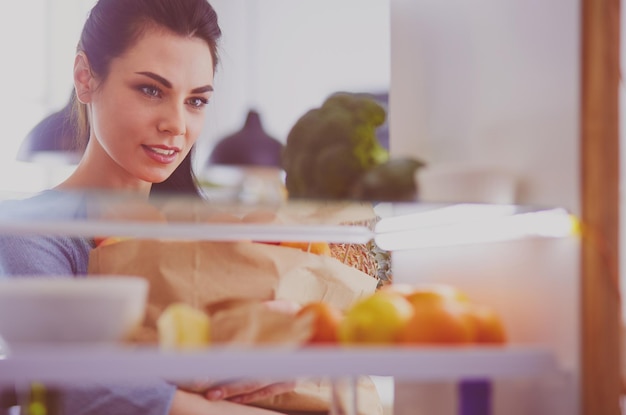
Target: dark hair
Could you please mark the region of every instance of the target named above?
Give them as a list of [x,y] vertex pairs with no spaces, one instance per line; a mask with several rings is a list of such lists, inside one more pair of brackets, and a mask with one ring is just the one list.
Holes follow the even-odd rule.
[[[216,13],[207,0],[98,0],[97,4],[92,8],[82,31],[77,51],[85,53],[89,61],[92,72],[104,81],[108,75],[112,59],[121,55],[136,42],[145,31],[154,27],[166,29],[181,36],[196,37],[205,40],[210,49],[215,70],[218,63],[217,43],[221,35]],[[163,182],[153,184],[150,194],[161,193],[187,193],[198,194],[197,182],[193,174],[191,161],[193,152],[193,148],[170,177]],[[80,103],[74,94],[75,119],[77,131],[77,142],[84,146],[89,138],[89,128],[86,106]]]

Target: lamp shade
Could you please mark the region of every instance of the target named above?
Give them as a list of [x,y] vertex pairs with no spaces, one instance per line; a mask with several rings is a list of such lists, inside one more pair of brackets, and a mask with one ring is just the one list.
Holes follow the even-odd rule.
[[71,107],[69,104],[62,109],[47,116],[36,125],[26,136],[21,144],[16,157],[18,161],[34,161],[43,156],[55,155],[57,159],[62,159],[67,163],[76,163],[80,157],[80,151],[78,151],[74,142],[75,131],[71,121]]
[[235,133],[224,138],[217,143],[210,155],[207,165],[268,166],[281,167],[281,154],[283,145],[264,131],[259,113],[254,110],[250,110],[247,115],[243,128]]

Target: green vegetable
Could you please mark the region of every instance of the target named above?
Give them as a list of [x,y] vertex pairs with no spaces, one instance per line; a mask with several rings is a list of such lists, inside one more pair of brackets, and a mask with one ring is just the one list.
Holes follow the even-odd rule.
[[309,111],[298,120],[288,135],[282,156],[283,167],[286,172],[286,186],[290,197],[339,199],[348,197],[351,185],[368,169],[389,159],[388,152],[380,145],[375,134],[376,128],[384,123],[386,115],[385,110],[375,101],[367,96],[347,93],[338,93],[328,97],[321,107]]
[[374,167],[361,176],[352,190],[351,198],[362,200],[393,201],[412,201],[417,199],[417,183],[415,180],[415,174],[416,170],[424,165],[421,161],[413,159],[408,158],[404,159],[395,159]]
[[386,118],[386,110],[368,95],[341,92],[332,95],[326,99],[321,107],[310,110],[298,120],[289,133],[282,154],[282,162],[286,175],[286,187],[290,198],[385,200],[406,200],[411,196],[415,196],[414,170],[423,164],[416,160],[397,162],[389,159],[389,152],[379,144],[376,134],[376,129],[383,124]]

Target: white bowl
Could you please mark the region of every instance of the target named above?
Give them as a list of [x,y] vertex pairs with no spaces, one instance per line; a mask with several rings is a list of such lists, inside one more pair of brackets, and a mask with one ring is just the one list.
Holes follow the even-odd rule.
[[15,277],[0,281],[0,335],[8,344],[10,348],[25,344],[50,343],[107,343],[121,341],[137,327],[143,319],[149,283],[143,278],[124,276],[100,276],[85,278]]

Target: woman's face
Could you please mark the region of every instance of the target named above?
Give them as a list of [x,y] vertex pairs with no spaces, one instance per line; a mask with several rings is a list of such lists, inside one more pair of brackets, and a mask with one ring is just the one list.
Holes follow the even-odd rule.
[[104,81],[97,83],[89,101],[91,129],[90,145],[93,149],[88,148],[86,156],[98,159],[94,164],[106,170],[106,174],[120,187],[162,182],[169,177],[189,152],[199,135],[204,124],[206,106],[213,90],[213,64],[209,46],[201,39],[193,37],[183,37],[164,30],[150,29],[122,55],[112,60],[109,73]]

